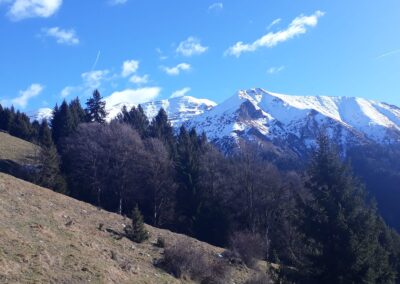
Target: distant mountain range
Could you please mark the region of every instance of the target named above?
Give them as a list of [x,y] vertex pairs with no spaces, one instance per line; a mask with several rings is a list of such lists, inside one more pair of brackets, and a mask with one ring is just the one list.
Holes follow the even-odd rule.
[[275,145],[288,147],[296,152],[301,152],[315,145],[315,139],[323,129],[341,148],[345,148],[349,145],[358,145],[370,143],[388,144],[400,142],[400,108],[388,104],[360,98],[350,97],[304,96],[295,96],[279,94],[266,91],[262,89],[251,89],[249,90],[242,90],[209,111],[195,117],[185,123],[189,127],[195,127],[200,132],[205,132],[210,139],[218,144],[222,142],[230,144],[237,142],[241,139],[271,142]]
[[[279,94],[256,88],[257,89],[242,90],[218,105],[214,102],[206,99],[199,99],[189,96],[185,96],[150,102],[141,105],[149,118],[153,118],[161,107],[165,109],[173,126],[178,127],[183,124],[189,128],[194,127],[200,132],[205,132],[211,141],[224,148],[230,147],[243,139],[271,143],[276,146],[290,149],[296,153],[300,154],[315,145],[315,139],[323,129],[342,149],[346,149],[349,145],[360,145],[372,143],[391,144],[400,142],[400,108],[390,104],[354,97],[296,96]],[[125,104],[128,109],[136,105],[131,102],[122,101],[106,107],[110,118],[114,118]],[[40,109],[33,117],[40,120],[51,117],[51,109]]]

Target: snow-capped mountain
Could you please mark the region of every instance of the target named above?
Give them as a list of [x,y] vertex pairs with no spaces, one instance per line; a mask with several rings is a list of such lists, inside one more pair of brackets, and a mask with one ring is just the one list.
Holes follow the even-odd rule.
[[34,113],[30,116],[30,117],[32,121],[36,120],[40,122],[44,120],[49,120],[52,118],[53,114],[53,110],[49,108],[40,108]]
[[[204,99],[199,99],[189,96],[182,96],[173,98],[149,102],[141,104],[148,118],[151,119],[156,116],[160,108],[164,108],[167,113],[172,125],[179,127],[182,123],[195,116],[199,115],[216,106],[216,103],[210,100]],[[127,101],[118,102],[111,105],[107,103],[107,97],[106,99],[106,109],[108,113],[108,119],[110,120],[116,117],[121,111],[123,106],[126,106],[128,110],[133,107],[137,107],[137,104]],[[49,108],[41,108],[31,115],[31,119],[41,121],[44,119],[51,120],[53,110]]]
[[[167,112],[169,118],[172,125],[178,127],[184,122],[207,111],[216,106],[216,103],[210,100],[204,99],[199,99],[189,96],[182,96],[178,97],[155,101],[145,103],[141,104],[142,108],[150,120],[157,115],[158,111],[162,108]],[[109,114],[109,119],[116,117],[120,113],[123,106],[125,105],[129,111],[134,105],[136,108],[137,104],[127,101],[129,102],[120,102],[111,106],[106,107]]]
[[360,98],[348,97],[306,96],[293,96],[274,93],[259,89],[241,90],[236,94],[212,109],[186,122],[186,127],[195,127],[200,132],[205,132],[210,139],[218,144],[227,143],[234,143],[243,138],[249,140],[269,141],[278,146],[287,146],[296,152],[301,152],[308,149],[315,144],[315,139],[323,128],[342,148],[355,144],[358,145],[371,142],[381,143],[400,143],[400,108],[388,104]]

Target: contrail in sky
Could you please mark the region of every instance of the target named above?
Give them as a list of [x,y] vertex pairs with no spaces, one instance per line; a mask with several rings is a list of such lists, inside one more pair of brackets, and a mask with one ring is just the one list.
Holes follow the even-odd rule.
[[91,69],[92,72],[96,67],[100,57],[101,53],[100,49],[97,54],[96,59]]

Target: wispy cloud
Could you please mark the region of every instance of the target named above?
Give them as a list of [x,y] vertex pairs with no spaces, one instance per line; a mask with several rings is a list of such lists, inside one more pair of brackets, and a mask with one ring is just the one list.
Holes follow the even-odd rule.
[[376,57],[375,59],[378,59],[376,60],[389,56],[394,55],[400,53],[400,49],[394,49],[396,50],[392,50],[384,53]]
[[146,102],[153,100],[158,97],[162,89],[158,87],[145,87],[147,88],[131,89],[125,89],[125,90],[112,93],[111,95],[105,98],[106,103],[108,106],[112,106],[123,103],[124,104],[129,103],[134,104],[138,104]]
[[184,96],[189,92],[191,91],[191,88],[187,87],[184,88],[176,91],[171,94],[170,98],[175,98]]
[[99,89],[102,85],[104,81],[111,80],[114,75],[110,74],[110,71],[106,69],[102,70],[93,70],[86,72],[82,73],[81,76],[82,81],[79,85],[71,86],[67,86],[62,89],[60,93],[60,97],[65,98],[73,94],[82,94],[87,95],[92,93],[94,89]]
[[8,12],[8,16],[13,20],[17,21],[29,18],[40,17],[46,18],[51,16],[57,12],[61,6],[63,1],[61,0],[4,0],[0,2],[0,4],[4,3],[11,4]]
[[185,40],[179,43],[179,44],[176,50],[177,53],[182,55],[188,57],[201,54],[207,51],[208,47],[201,45],[201,43],[199,39],[191,36]]
[[171,67],[161,66],[161,69],[167,74],[172,76],[176,76],[180,74],[183,71],[188,71],[191,69],[191,65],[187,63],[181,63],[173,67]]
[[139,66],[139,61],[135,60],[128,60],[124,62],[123,63],[122,67],[122,71],[121,75],[124,77],[127,77],[133,74],[138,70]]
[[271,67],[267,70],[268,74],[276,74],[284,70],[285,68],[285,66],[280,66],[276,67]]
[[51,28],[46,28],[42,30],[44,35],[48,37],[51,37],[55,39],[57,43],[62,44],[71,45],[75,45],[79,44],[80,41],[76,34],[75,30],[73,29],[68,30],[62,29],[58,27],[53,27]]
[[209,11],[219,11],[223,10],[224,6],[222,2],[218,2],[211,4],[208,8]]
[[127,0],[109,0],[108,3],[113,6],[117,5],[121,5],[126,3],[129,1]]
[[269,30],[274,26],[280,23],[281,22],[281,18],[278,18],[274,20],[268,25],[267,30]]
[[29,100],[37,96],[43,91],[44,87],[43,85],[39,84],[33,84],[30,86],[25,90],[20,91],[20,95],[17,97],[10,100],[11,104],[17,107],[19,107],[23,109],[26,108],[27,104],[28,104]]
[[253,52],[262,47],[266,47],[270,48],[275,46],[280,43],[284,42],[297,36],[306,33],[308,27],[315,27],[318,23],[319,18],[323,16],[324,12],[320,11],[316,11],[315,13],[309,16],[300,15],[293,20],[286,29],[275,32],[270,32],[266,34],[260,38],[251,43],[243,43],[241,40],[226,50],[225,55],[232,55],[238,57],[243,53],[248,52]]
[[147,84],[149,81],[149,75],[145,74],[147,75],[140,76],[138,75],[134,75],[128,80],[132,83],[139,85]]

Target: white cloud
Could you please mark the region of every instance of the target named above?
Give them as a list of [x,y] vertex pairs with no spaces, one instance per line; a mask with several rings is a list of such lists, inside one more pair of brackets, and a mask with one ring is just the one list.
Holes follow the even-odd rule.
[[270,74],[275,74],[280,72],[284,70],[285,68],[285,66],[280,66],[278,67],[271,67],[266,71]]
[[90,91],[92,91],[99,88],[102,82],[106,79],[109,72],[108,70],[95,70],[93,71],[86,72],[81,75],[81,76],[83,80],[84,88],[86,89],[90,89]]
[[219,2],[218,2],[211,4],[208,8],[209,11],[218,11],[222,10],[224,6],[223,7],[223,3]]
[[267,30],[271,29],[272,27],[280,23],[281,22],[281,18],[278,18],[274,20],[268,25]]
[[53,27],[51,28],[43,29],[43,32],[45,36],[52,37],[56,39],[56,42],[60,44],[75,45],[79,44],[79,39],[76,34],[75,30],[71,29],[69,30],[65,30],[58,27]]
[[124,77],[127,77],[133,74],[138,70],[139,66],[139,61],[135,60],[128,60],[124,62],[123,63],[122,67],[122,71],[121,75]]
[[29,18],[42,17],[46,18],[51,16],[57,12],[61,6],[63,1],[61,0],[14,0],[4,1],[0,2],[1,3],[11,3],[11,6],[8,12],[9,17],[13,20],[17,21]]
[[17,97],[11,100],[11,103],[15,106],[19,107],[23,109],[26,108],[27,105],[29,100],[32,98],[38,96],[43,90],[44,88],[45,87],[40,84],[32,84],[28,89],[21,91],[20,92],[20,96]]
[[181,63],[175,66],[176,67],[171,67],[161,66],[161,69],[167,74],[172,76],[176,76],[180,74],[181,71],[188,71],[191,69],[191,65],[187,63]]
[[185,96],[189,91],[190,93],[191,89],[192,88],[186,87],[185,88],[178,90],[172,93],[173,94],[169,97],[171,98],[175,98]]
[[148,83],[149,79],[149,77],[147,74],[142,76],[137,75],[133,75],[129,80],[131,82],[135,84],[138,84],[139,85]]
[[125,89],[125,90],[112,93],[111,95],[105,98],[106,105],[111,106],[122,104],[139,104],[147,102],[155,99],[161,93],[161,88],[157,87],[145,87],[147,88],[131,89]]
[[190,57],[190,56],[202,54],[208,50],[208,47],[202,46],[200,40],[197,38],[193,37],[189,37],[189,38],[179,44],[176,50],[176,52],[184,56]]
[[115,5],[119,5],[124,4],[128,2],[128,0],[109,0],[109,4],[114,6]]
[[72,86],[71,86],[67,86],[60,92],[60,96],[63,98],[65,98],[69,96],[73,93],[77,91],[80,88]]
[[225,55],[232,55],[238,57],[245,52],[252,52],[256,51],[259,47],[266,47],[271,48],[282,42],[284,42],[295,37],[295,36],[303,34],[307,32],[307,27],[315,27],[318,23],[318,19],[324,15],[324,12],[316,11],[315,13],[309,16],[300,15],[293,20],[286,29],[280,31],[274,32],[270,32],[258,39],[252,43],[244,43],[241,41],[230,47],[225,53]]
[[113,75],[109,75],[109,70],[95,70],[86,72],[81,74],[82,81],[81,84],[74,86],[67,86],[62,89],[60,93],[60,97],[65,98],[69,96],[74,93],[87,95],[92,93],[95,89],[99,89],[102,85],[103,81],[112,79]]

